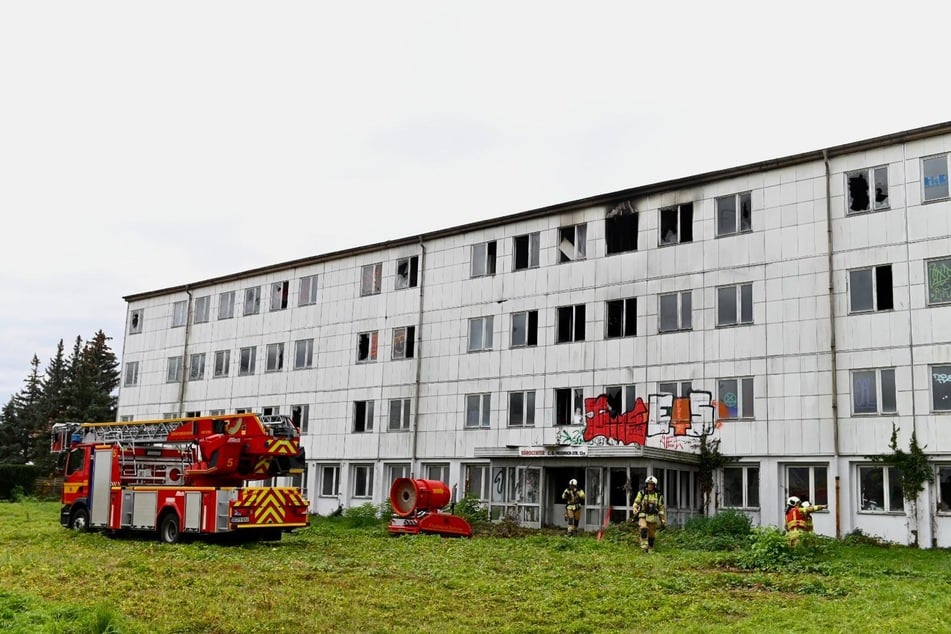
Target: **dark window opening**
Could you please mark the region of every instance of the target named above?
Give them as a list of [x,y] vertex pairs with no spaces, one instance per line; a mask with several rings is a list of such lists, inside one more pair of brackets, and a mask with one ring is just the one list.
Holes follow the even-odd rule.
[[607,254],[623,253],[637,250],[638,216],[631,203],[626,202],[611,211],[605,220],[605,230],[606,250]]
[[892,276],[891,265],[876,267],[875,271],[876,277],[877,303],[877,310],[886,310],[893,309],[893,299]]

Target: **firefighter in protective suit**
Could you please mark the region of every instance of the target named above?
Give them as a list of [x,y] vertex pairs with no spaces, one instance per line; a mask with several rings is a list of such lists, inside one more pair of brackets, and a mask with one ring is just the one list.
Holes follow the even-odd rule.
[[646,478],[645,488],[639,491],[632,506],[632,511],[637,520],[640,531],[640,543],[642,551],[649,553],[653,552],[658,525],[662,528],[666,527],[666,510],[663,496],[656,488],[658,479],[652,475]]
[[566,504],[565,519],[567,523],[567,532],[568,536],[572,536],[577,532],[581,514],[581,505],[584,501],[585,495],[584,491],[578,487],[578,483],[576,479],[571,479],[568,488],[563,492],[562,497]]
[[796,496],[792,496],[787,499],[785,518],[785,528],[789,545],[793,547],[797,545],[801,533],[808,530],[808,517],[801,506],[800,499]]

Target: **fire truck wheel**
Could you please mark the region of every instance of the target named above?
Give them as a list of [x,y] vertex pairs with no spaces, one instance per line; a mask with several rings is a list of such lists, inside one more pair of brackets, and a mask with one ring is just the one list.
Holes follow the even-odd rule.
[[174,544],[178,542],[181,534],[178,516],[174,513],[168,513],[163,518],[160,525],[159,536],[161,541],[168,544]]
[[72,513],[69,520],[69,528],[78,532],[84,532],[88,530],[89,526],[89,514],[87,509],[83,508],[79,508]]

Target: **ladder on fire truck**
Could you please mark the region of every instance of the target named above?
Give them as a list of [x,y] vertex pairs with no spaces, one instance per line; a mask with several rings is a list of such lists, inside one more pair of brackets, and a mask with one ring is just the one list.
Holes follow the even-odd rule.
[[[168,443],[168,435],[184,423],[201,418],[228,418],[224,416],[207,416],[205,417],[179,418],[142,421],[88,423],[58,423],[53,426],[53,442],[57,442],[57,435],[62,448],[67,448],[71,441],[89,443],[100,442],[104,443],[149,444],[159,444]],[[278,438],[297,437],[299,433],[290,416],[284,415],[258,415],[258,418],[271,435]]]

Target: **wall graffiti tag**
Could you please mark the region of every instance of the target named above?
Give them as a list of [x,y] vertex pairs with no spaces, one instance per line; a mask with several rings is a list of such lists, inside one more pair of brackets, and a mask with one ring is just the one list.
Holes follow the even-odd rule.
[[942,303],[951,301],[951,260],[945,260],[928,262],[928,295],[929,303]]

